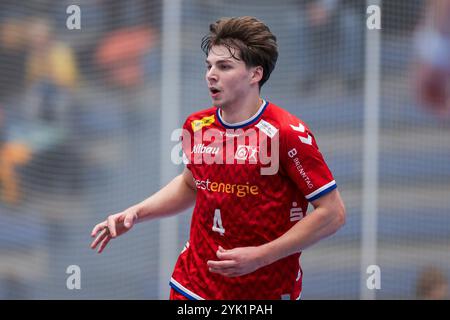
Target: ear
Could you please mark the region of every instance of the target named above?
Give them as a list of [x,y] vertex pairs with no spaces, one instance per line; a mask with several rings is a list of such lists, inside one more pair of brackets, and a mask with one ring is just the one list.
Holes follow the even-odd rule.
[[263,67],[261,66],[257,66],[252,68],[251,73],[250,83],[252,84],[257,83],[255,84],[259,83],[263,76]]

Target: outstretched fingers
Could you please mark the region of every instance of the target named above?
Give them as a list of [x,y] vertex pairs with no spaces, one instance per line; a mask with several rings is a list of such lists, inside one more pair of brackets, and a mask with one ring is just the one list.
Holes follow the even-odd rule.
[[106,226],[107,228],[107,221],[104,221],[96,225],[93,229],[91,233],[91,237],[95,237],[99,231],[102,231]]
[[100,244],[98,251],[98,253],[101,253],[104,249],[111,239],[111,237],[109,234],[105,236],[103,240]]
[[[98,245],[100,243],[104,244],[103,243],[104,239],[109,238],[111,238],[107,227],[104,227],[101,231],[97,236],[95,240],[91,243],[91,249],[95,249]],[[99,247],[99,253],[101,252]],[[109,240],[108,241],[109,243]]]
[[116,223],[115,216],[109,216],[107,219],[107,224],[109,231],[109,233],[112,238],[116,237],[117,233],[116,228]]

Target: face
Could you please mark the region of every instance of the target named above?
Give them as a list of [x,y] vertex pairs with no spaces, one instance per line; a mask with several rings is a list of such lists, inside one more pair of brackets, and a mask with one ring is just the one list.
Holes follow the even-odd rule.
[[[255,88],[259,91],[258,84],[260,79],[259,75],[261,67],[247,68],[244,62],[236,59],[231,55],[229,50],[224,46],[213,46],[210,51],[206,60],[206,65],[207,69],[205,77],[208,85],[209,92],[215,106],[224,109],[231,105],[239,105],[240,101],[244,101],[247,96],[255,92]],[[233,51],[233,55],[239,57],[238,51]]]

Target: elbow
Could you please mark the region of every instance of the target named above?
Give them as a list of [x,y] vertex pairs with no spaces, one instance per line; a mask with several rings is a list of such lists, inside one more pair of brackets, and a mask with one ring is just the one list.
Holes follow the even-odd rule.
[[344,205],[342,201],[338,201],[336,204],[335,202],[332,208],[331,206],[328,212],[329,212],[329,230],[330,234],[334,234],[335,233],[346,224],[346,210]]
[[339,229],[345,225],[346,221],[346,211],[344,203],[340,197],[338,192],[334,192],[327,196],[321,202],[315,203],[316,207],[321,214],[319,215],[323,219],[321,223],[325,228],[325,234],[330,235],[336,233]]
[[346,210],[344,205],[342,201],[341,201],[335,211],[335,221],[336,231],[345,225],[346,221]]

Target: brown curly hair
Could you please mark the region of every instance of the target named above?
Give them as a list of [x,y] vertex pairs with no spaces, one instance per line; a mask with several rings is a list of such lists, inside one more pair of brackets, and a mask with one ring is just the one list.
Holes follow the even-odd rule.
[[[259,83],[259,89],[268,80],[275,66],[278,56],[278,49],[276,37],[264,23],[254,17],[244,16],[245,17],[222,18],[210,25],[210,33],[202,38],[201,48],[207,56],[213,46],[222,45],[228,48],[231,56],[236,59],[244,61],[247,67],[261,66],[263,69],[263,76]],[[236,56],[233,49],[237,49],[239,56]]]

